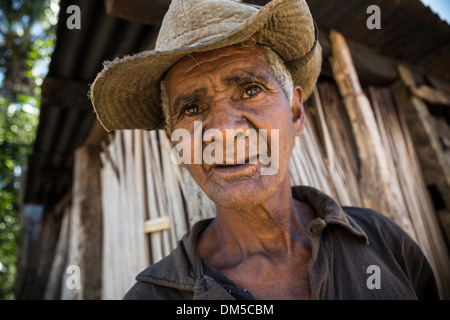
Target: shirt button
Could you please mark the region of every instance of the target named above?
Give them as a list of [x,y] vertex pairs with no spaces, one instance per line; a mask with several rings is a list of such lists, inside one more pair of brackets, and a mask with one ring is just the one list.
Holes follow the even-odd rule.
[[316,236],[320,234],[325,227],[326,225],[326,223],[323,219],[319,218],[318,218],[311,222],[311,223],[309,227],[308,228],[309,233],[312,235]]

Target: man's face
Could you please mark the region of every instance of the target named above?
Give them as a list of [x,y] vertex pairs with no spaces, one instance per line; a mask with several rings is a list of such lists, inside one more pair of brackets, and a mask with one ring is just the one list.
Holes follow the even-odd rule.
[[[291,112],[289,103],[280,85],[271,72],[262,49],[258,46],[248,47],[229,46],[224,48],[188,56],[176,63],[168,72],[165,78],[170,107],[170,118],[173,134],[179,129],[189,132],[191,151],[189,164],[185,164],[193,178],[209,197],[219,206],[236,209],[248,208],[261,203],[276,193],[283,179],[288,179],[288,163],[295,135],[301,133],[303,110],[301,103],[301,88],[294,90],[294,108]],[[252,148],[249,137],[245,138],[245,156],[239,154],[236,135],[227,139],[227,131],[242,132],[249,132],[249,128],[258,133],[266,132],[267,140],[264,136],[257,136],[258,148]],[[215,152],[202,154],[220,155],[220,161],[194,161],[195,152],[211,151],[214,142]],[[263,148],[271,159],[279,159],[278,163],[267,164],[261,161]],[[194,141],[195,133],[216,132],[206,139]],[[261,174],[271,166],[275,169],[272,174]],[[255,149],[258,157],[256,162]]]

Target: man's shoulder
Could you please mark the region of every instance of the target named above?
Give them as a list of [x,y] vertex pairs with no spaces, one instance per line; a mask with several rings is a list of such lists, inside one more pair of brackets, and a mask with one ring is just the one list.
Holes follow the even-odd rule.
[[427,259],[418,243],[406,231],[390,218],[372,209],[355,207],[344,207],[342,208],[348,217],[355,220],[367,234],[372,252],[380,255],[387,266],[386,270],[394,271],[400,268],[414,288],[416,296],[420,299],[439,299],[439,295],[433,271]]
[[378,229],[383,228],[381,231],[385,230],[386,227],[390,231],[396,231],[403,230],[399,225],[390,218],[383,214],[373,209],[361,207],[351,206],[342,206],[343,211],[349,216],[359,223],[363,227],[368,227],[370,230],[374,227]]
[[179,246],[168,255],[156,263],[151,265],[145,269],[136,276],[136,282],[123,298],[126,300],[137,300],[168,299],[185,299],[191,295],[195,284],[194,277],[191,270],[190,263],[185,251],[183,243],[180,241]]
[[349,216],[355,220],[363,226],[380,228],[384,228],[379,231],[382,231],[387,227],[387,231],[401,231],[406,233],[402,227],[390,217],[377,211],[373,209],[364,207],[348,206],[342,206],[343,211]]
[[343,206],[342,208],[346,215],[360,226],[368,236],[369,242],[379,241],[383,242],[391,247],[397,245],[403,245],[406,243],[416,248],[418,246],[414,239],[398,224],[393,220],[385,215],[375,210],[368,208],[349,206]]
[[377,253],[387,259],[390,255],[404,270],[409,269],[414,265],[419,268],[424,263],[428,263],[422,250],[416,240],[394,221],[390,218],[373,209],[354,207],[345,207],[344,205],[343,209],[349,219],[353,219],[364,231],[367,235],[369,242],[369,247],[372,251]]
[[186,255],[183,244],[180,242],[179,246],[168,255],[156,263],[150,266],[137,275],[136,280],[141,281],[152,282],[163,285],[180,287],[183,288],[190,288],[193,284],[193,274],[191,274],[192,267],[190,267],[190,262]]
[[195,286],[196,277],[194,269],[201,262],[199,257],[196,258],[196,239],[199,233],[210,223],[212,219],[206,219],[197,222],[192,228],[190,232],[186,233],[176,247],[170,254],[159,261],[151,265],[137,275],[135,284],[125,295],[124,299],[191,299]]

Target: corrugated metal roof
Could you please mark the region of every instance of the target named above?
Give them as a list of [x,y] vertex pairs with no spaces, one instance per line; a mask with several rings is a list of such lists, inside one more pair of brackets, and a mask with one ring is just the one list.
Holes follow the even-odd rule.
[[[321,29],[328,30],[332,28],[340,32],[348,39],[366,46],[392,58],[405,61],[446,79],[450,81],[450,26],[442,20],[419,0],[351,0],[341,1],[307,0],[314,18]],[[380,8],[381,18],[381,29],[369,30],[365,24],[370,15],[366,11],[369,5],[376,5]]]
[[[62,82],[69,81],[78,89],[75,101],[64,103],[44,103],[46,91],[43,89],[43,103],[34,151],[30,159],[25,192],[25,203],[39,203],[50,206],[65,195],[71,189],[73,157],[74,150],[83,143],[95,119],[94,114],[87,99],[88,87],[102,67],[102,62],[116,57],[139,52],[154,43],[159,27],[140,24],[109,16],[105,12],[104,0],[61,0],[61,5],[56,46],[50,65],[48,76]],[[347,0],[343,1],[317,0],[307,0],[313,15],[320,29],[327,31],[332,28],[341,32],[349,39],[374,49],[385,55],[414,64],[450,81],[450,27],[418,0]],[[81,30],[69,30],[64,23],[68,17],[66,7],[76,4],[81,8]],[[381,30],[368,30],[365,22],[369,16],[366,12],[367,6],[377,4],[381,10]],[[261,4],[268,1],[246,1]],[[57,89],[47,91],[53,95]]]

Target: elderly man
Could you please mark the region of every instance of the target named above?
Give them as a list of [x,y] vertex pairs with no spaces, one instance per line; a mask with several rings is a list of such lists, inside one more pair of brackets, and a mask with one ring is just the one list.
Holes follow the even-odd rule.
[[[195,0],[191,1],[173,1],[162,23],[155,50],[146,52],[107,64],[92,86],[91,96],[98,118],[107,130],[164,128],[176,148],[174,135],[181,130],[190,134],[182,140],[188,148],[183,149],[182,163],[216,206],[216,218],[198,222],[170,255],[137,275],[137,282],[126,295],[124,299],[410,299],[438,297],[432,270],[418,246],[396,225],[380,214],[368,209],[340,206],[330,197],[310,187],[291,187],[288,163],[295,137],[302,133],[304,122],[303,102],[310,96],[320,71],[321,50],[317,40],[317,30],[304,0],[275,0],[262,8],[225,0]],[[244,134],[245,148],[239,159],[234,143],[239,135],[227,136],[227,129],[236,132],[266,132],[256,138],[258,148],[253,148],[249,136]],[[213,161],[195,161],[195,155],[211,146],[215,145]],[[264,162],[261,150],[266,150],[270,156],[274,163]],[[198,132],[204,136],[195,142]],[[224,147],[231,144],[231,152]]]

